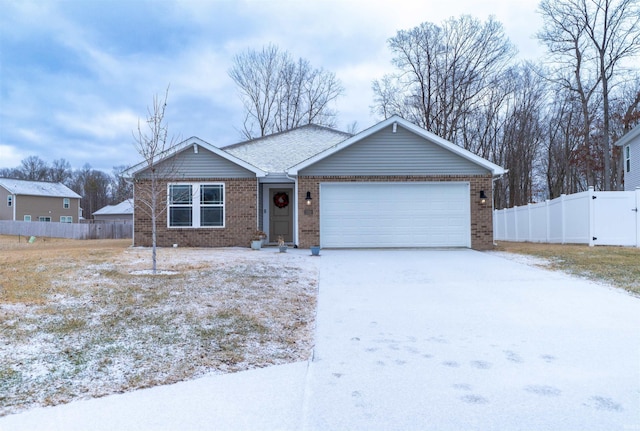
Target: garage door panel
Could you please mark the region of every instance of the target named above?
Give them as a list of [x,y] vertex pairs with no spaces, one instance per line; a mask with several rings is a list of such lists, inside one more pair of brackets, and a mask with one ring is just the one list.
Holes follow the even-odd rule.
[[469,183],[352,183],[346,184],[326,183],[321,185],[320,201],[321,243],[322,247],[424,247],[447,246],[470,247]]

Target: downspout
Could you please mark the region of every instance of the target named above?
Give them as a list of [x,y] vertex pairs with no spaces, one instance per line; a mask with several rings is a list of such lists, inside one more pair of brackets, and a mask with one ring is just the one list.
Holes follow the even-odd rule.
[[13,221],[17,221],[16,219],[17,209],[16,211],[17,203],[17,195],[13,194],[12,197],[12,203],[13,217]]
[[256,176],[256,216],[257,214],[256,221],[257,221],[256,230],[264,230],[264,226],[261,227],[263,216],[260,211],[261,206],[260,201],[260,180],[258,176]]
[[498,180],[502,179],[504,176],[508,171],[509,170],[505,170],[505,172],[496,177],[492,179],[492,193],[491,197],[492,197],[491,201],[492,207],[492,219],[493,241],[493,245],[496,246],[498,245],[496,241],[495,240],[496,228],[494,216],[495,214],[495,182]]
[[135,185],[135,181],[133,178],[129,177],[123,177],[127,183],[131,184],[132,186],[132,207],[133,211],[132,216],[132,242],[131,246],[134,247],[135,245],[135,219],[136,221],[135,213],[136,201],[135,196],[135,192],[136,188]]

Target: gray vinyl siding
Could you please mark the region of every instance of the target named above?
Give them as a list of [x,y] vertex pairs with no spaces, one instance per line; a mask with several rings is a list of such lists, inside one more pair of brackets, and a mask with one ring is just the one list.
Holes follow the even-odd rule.
[[[194,153],[193,146],[188,146],[185,150],[171,158],[163,162],[158,165],[158,172],[162,175],[174,178],[186,179],[199,178],[255,178],[256,174],[234,163],[207,150],[198,145],[198,153]],[[139,176],[144,177],[143,171]]]
[[59,197],[17,195],[14,203],[16,206],[16,221],[23,221],[25,215],[30,215],[33,222],[37,222],[39,217],[50,217],[52,222],[60,222],[60,216],[66,217],[71,216],[74,224],[79,222],[79,213],[80,199],[76,198],[69,198],[69,208],[63,208],[64,197]]
[[486,169],[399,126],[396,133],[392,133],[392,128],[388,127],[300,171],[298,174],[308,176],[380,175],[483,175],[490,172]]
[[[626,173],[626,160],[624,163],[624,189],[627,191],[632,191],[639,187],[640,187],[640,138],[639,138],[629,144],[630,160],[630,171]],[[626,150],[623,146],[623,157]]]
[[9,207],[7,204],[7,196],[11,195],[7,190],[0,186],[0,220],[13,220],[13,207]]

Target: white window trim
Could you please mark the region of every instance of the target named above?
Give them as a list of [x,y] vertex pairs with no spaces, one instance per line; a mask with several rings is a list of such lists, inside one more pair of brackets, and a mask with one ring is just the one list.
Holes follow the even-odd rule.
[[625,166],[624,168],[625,172],[630,172],[631,168],[630,145],[628,145],[624,147],[625,160],[624,164]]
[[73,217],[71,216],[60,216],[60,223],[73,223]]
[[24,215],[23,217],[23,221],[27,222],[31,222],[32,220],[31,215]]
[[38,219],[39,222],[51,222],[51,217],[49,216],[39,216]]
[[[167,184],[167,229],[222,229],[226,227],[226,190],[225,183],[219,182],[177,182]],[[209,186],[211,185],[221,186],[223,196],[222,205],[216,207],[222,207],[222,226],[200,226],[200,186]],[[192,185],[192,202],[190,206],[192,211],[192,226],[171,226],[170,223],[171,212],[170,193],[170,187],[176,185]],[[188,206],[186,205],[175,205],[178,206]]]
[[7,198],[7,207],[12,207],[13,205],[13,195],[8,195]]
[[70,207],[70,199],[68,198],[63,198],[63,208],[65,209],[69,209]]

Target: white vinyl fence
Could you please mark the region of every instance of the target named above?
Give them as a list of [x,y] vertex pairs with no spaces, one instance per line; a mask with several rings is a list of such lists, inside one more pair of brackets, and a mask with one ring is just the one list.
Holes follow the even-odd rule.
[[640,246],[640,215],[638,211],[640,204],[640,188],[633,191],[618,191],[596,192],[591,187],[588,191],[570,195],[562,195],[558,198],[540,203],[494,211],[494,240],[523,242],[570,243],[597,245]]
[[101,223],[97,224],[81,223],[36,222],[12,221],[8,221],[2,220],[0,223],[0,234],[7,235],[63,238],[78,239],[121,239],[132,238],[133,230],[133,225],[130,223]]

